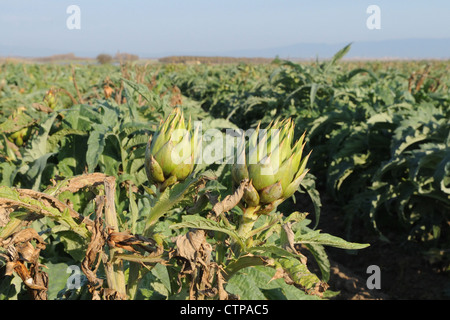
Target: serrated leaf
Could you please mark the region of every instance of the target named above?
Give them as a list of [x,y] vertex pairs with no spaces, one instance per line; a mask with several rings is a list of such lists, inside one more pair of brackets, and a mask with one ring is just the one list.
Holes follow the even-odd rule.
[[341,238],[325,233],[321,233],[320,230],[312,230],[305,233],[300,234],[296,233],[295,241],[302,244],[316,244],[326,246],[330,246],[343,249],[361,249],[365,248],[369,246],[369,244],[364,244],[349,242]]
[[227,293],[228,292],[239,296],[241,300],[318,300],[318,296],[309,295],[294,286],[288,285],[282,278],[274,279],[275,269],[271,267],[261,266],[244,268],[229,280],[226,286]]
[[257,282],[259,278],[256,276],[252,276],[255,269],[249,268],[249,269],[242,270],[240,274],[236,275],[229,280],[225,287],[226,291],[232,294],[239,296],[243,300],[265,300],[266,298],[263,293],[258,287]]
[[[47,274],[49,278],[48,295],[48,300],[54,300],[57,298],[58,292],[64,289],[67,283],[67,281],[70,275],[67,272],[68,265],[65,263],[56,263],[46,262],[45,264],[46,268],[44,269]],[[82,260],[77,260],[80,261]]]
[[283,258],[279,258],[275,259],[283,269],[294,282],[299,285],[304,289],[309,290],[314,288],[321,283],[320,279],[313,273],[309,271],[306,265],[301,262],[297,259],[292,257],[285,257]]
[[164,266],[158,263],[152,269],[152,274],[159,280],[160,280],[166,289],[168,293],[172,292],[171,287],[170,277],[166,266]]
[[298,258],[298,254],[292,253],[278,246],[274,245],[259,245],[261,246],[256,246],[248,249],[247,251],[253,254],[264,256],[272,257],[276,256],[279,257],[283,257]]
[[321,272],[323,282],[328,282],[330,277],[330,262],[327,254],[323,246],[317,244],[313,244],[309,243],[311,244],[305,244],[305,245],[308,250],[314,257],[318,265]]
[[56,113],[50,115],[40,126],[39,131],[39,135],[34,137],[31,141],[28,148],[25,149],[23,157],[24,164],[19,168],[19,172],[25,175],[32,183],[32,189],[37,191],[40,187],[40,184],[43,171],[46,167],[48,158],[55,154],[47,152],[47,142],[50,130],[56,118],[57,114]]
[[236,273],[242,269],[253,266],[262,265],[266,263],[264,258],[260,256],[250,255],[246,255],[244,256],[240,256],[238,259],[228,263],[225,269],[224,278],[226,282],[229,278],[230,278]]
[[221,232],[227,234],[236,241],[241,247],[245,251],[246,246],[244,240],[238,235],[236,231],[230,229],[224,225],[214,221],[204,218],[200,216],[192,215],[186,215],[182,217],[182,221],[169,227],[173,229],[186,228],[190,228],[208,230]]
[[48,139],[48,145],[47,149],[52,152],[57,148],[59,142],[68,135],[86,135],[87,133],[83,131],[75,129],[68,128],[64,128],[52,134]]
[[171,187],[165,189],[159,196],[156,200],[155,204],[151,206],[149,215],[147,219],[146,226],[146,232],[150,232],[150,227],[161,217],[170,210],[176,205],[183,201],[188,194],[194,191],[196,185],[202,182],[202,176],[195,178],[189,177],[182,182],[178,183]]
[[105,148],[107,135],[109,131],[109,128],[101,124],[93,124],[93,131],[90,132],[88,142],[87,141],[88,147],[86,155],[86,162],[88,166],[88,172],[90,173],[94,172],[94,170],[98,163],[100,156]]
[[315,229],[319,223],[322,203],[321,205],[321,203],[320,194],[316,188],[315,181],[315,177],[312,175],[308,173],[305,177],[300,184],[301,187],[305,189],[310,198],[312,202],[314,207],[315,217],[315,224],[313,228]]
[[313,108],[316,96],[318,90],[321,86],[317,83],[313,83],[311,84],[310,95],[310,107]]

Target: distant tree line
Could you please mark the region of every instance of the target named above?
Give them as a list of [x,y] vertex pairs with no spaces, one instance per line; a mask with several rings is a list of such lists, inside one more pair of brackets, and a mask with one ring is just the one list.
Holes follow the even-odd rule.
[[217,56],[213,57],[197,56],[169,56],[158,59],[159,62],[164,63],[172,63],[195,64],[213,64],[236,63],[254,63],[258,64],[265,63],[270,63],[274,60],[270,58],[261,58],[255,57],[257,58],[237,57],[227,57]]
[[66,54],[57,54],[45,57],[37,57],[32,59],[33,61],[42,62],[51,62],[65,60],[85,60],[89,58],[78,57],[73,53],[68,53]]
[[104,64],[111,63],[113,60],[121,63],[126,62],[135,61],[139,59],[139,56],[134,54],[124,53],[117,53],[114,57],[109,54],[108,54],[103,53],[98,55],[96,59],[100,64]]

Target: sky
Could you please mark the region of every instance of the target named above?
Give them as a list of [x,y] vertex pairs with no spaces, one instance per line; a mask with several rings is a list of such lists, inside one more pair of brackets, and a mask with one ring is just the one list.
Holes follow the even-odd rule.
[[[0,56],[11,55],[36,56],[72,52],[80,56],[95,56],[100,53],[130,52],[143,57],[176,54],[225,54],[240,51],[288,46],[300,43],[322,43],[327,44],[396,39],[431,38],[435,39],[450,38],[450,0],[411,1],[361,0],[320,0],[316,1],[290,0],[229,0],[225,1],[207,0],[166,0],[162,1],[116,0],[67,1],[63,0],[0,0]],[[66,12],[69,5],[77,5],[80,10],[80,29],[68,29],[67,22],[71,15]],[[371,4],[380,7],[380,29],[369,29],[366,24],[371,14],[366,11]]]

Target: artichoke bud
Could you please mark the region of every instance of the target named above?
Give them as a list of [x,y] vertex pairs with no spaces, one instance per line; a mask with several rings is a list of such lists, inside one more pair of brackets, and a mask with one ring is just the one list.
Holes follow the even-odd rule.
[[243,180],[246,179],[248,179],[248,170],[246,164],[234,164],[231,170],[232,180],[238,184]]
[[260,201],[260,197],[258,192],[253,186],[250,182],[249,185],[244,188],[243,198],[246,203],[250,206],[255,207],[259,205]]
[[179,181],[185,180],[192,172],[194,168],[195,152],[197,145],[196,141],[198,138],[198,127],[193,133],[190,119],[187,126],[186,126],[183,114],[179,108],[175,108],[164,121],[161,121],[153,136],[149,140],[147,144],[145,158],[145,166],[148,179],[150,183],[159,185],[162,190]]
[[158,163],[152,155],[150,155],[148,168],[149,167],[150,168],[150,172],[147,175],[150,181],[151,180],[157,182],[164,182],[165,178],[164,177],[163,171]]
[[49,108],[54,109],[56,106],[57,101],[56,98],[56,90],[52,89],[51,89],[46,92],[46,93],[43,100],[45,102]]
[[293,145],[294,137],[294,129],[295,125],[291,119],[287,119],[281,121],[277,119],[269,124],[266,130],[261,129],[259,123],[256,129],[250,136],[248,142],[244,147],[238,148],[237,155],[241,162],[233,164],[231,174],[234,185],[238,185],[244,179],[250,179],[249,186],[244,189],[244,193],[242,201],[247,207],[260,207],[258,213],[269,212],[290,196],[297,190],[299,185],[307,172],[306,167],[309,156],[302,158],[303,151],[305,146],[305,132]]
[[281,181],[280,181],[262,189],[260,192],[260,202],[264,204],[268,204],[272,202],[281,198],[282,196],[282,190]]
[[170,186],[174,184],[178,181],[177,177],[174,175],[172,175],[164,181],[161,186],[161,190],[163,190]]
[[298,188],[301,182],[309,170],[306,169],[306,165],[311,153],[311,151],[302,161],[296,175],[295,175],[294,179],[285,190],[283,195],[285,199],[293,195]]

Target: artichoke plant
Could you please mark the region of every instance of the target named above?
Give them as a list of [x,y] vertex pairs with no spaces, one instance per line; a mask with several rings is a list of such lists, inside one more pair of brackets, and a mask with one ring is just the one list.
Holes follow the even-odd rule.
[[185,180],[192,172],[194,168],[198,136],[198,128],[193,131],[190,118],[186,126],[184,117],[182,112],[179,108],[175,108],[165,120],[161,121],[153,136],[150,137],[147,146],[145,156],[145,166],[147,177],[150,183],[156,185],[161,190],[177,182]]
[[57,102],[57,98],[56,96],[57,92],[55,89],[51,89],[47,91],[43,99],[43,100],[49,108],[54,109],[55,109]]
[[241,202],[244,213],[240,226],[240,233],[245,236],[250,230],[259,215],[269,213],[285,200],[294,194],[307,172],[306,165],[310,154],[302,158],[304,146],[305,133],[293,144],[294,134],[294,124],[291,119],[273,122],[264,130],[260,130],[260,124],[250,136],[246,144],[243,136],[238,148],[238,158],[232,167],[232,179],[235,186],[240,184],[246,178],[249,182],[245,188]]

